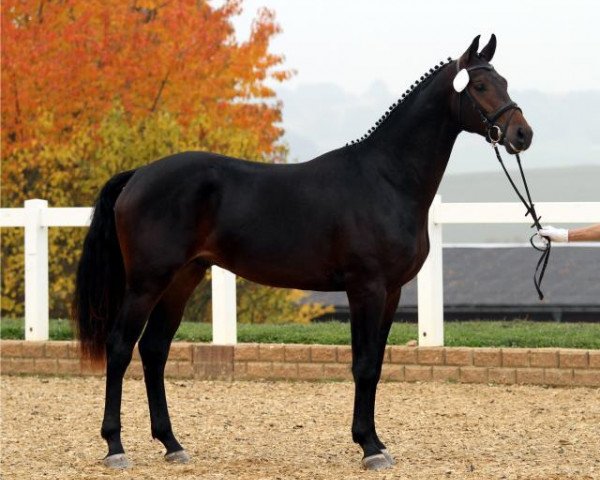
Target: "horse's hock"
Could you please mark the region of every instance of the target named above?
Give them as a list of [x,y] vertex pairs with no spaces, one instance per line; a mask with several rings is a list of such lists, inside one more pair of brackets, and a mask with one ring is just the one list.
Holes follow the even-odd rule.
[[[522,384],[600,387],[600,350],[499,348],[427,347],[389,346],[386,350],[382,375],[383,381],[431,381],[473,383]],[[223,346],[201,343],[175,342],[171,348],[165,372],[166,376],[172,378],[238,380],[305,380],[314,381],[337,380],[351,380],[351,351],[349,346],[277,344],[240,344],[233,346]],[[95,369],[88,363],[80,359],[78,342],[68,341],[46,341],[38,342],[15,340],[2,340],[0,344],[1,374],[28,374],[82,376],[104,374],[104,368]],[[131,377],[141,377],[143,373],[138,350],[135,348],[134,357],[126,374]]]

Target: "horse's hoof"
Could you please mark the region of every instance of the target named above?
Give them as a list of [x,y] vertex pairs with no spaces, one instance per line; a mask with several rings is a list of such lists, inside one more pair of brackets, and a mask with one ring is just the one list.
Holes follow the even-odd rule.
[[190,455],[184,450],[168,453],[165,455],[165,459],[167,462],[181,464],[186,464],[190,462]]
[[124,469],[128,468],[132,466],[132,464],[124,453],[119,454],[115,454],[107,456],[103,460],[103,464],[107,467],[114,469]]
[[392,467],[392,465],[383,453],[379,453],[363,458],[362,462],[363,466],[366,470],[380,470]]
[[387,449],[382,449],[381,452],[381,454],[383,454],[388,462],[391,464],[389,465],[395,465],[396,462],[395,461],[393,457],[389,452]]

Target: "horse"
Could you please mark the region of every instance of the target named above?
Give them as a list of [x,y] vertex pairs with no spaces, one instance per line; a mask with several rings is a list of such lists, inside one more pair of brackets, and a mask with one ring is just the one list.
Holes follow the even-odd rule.
[[306,162],[295,164],[261,164],[207,152],[182,152],[112,177],[100,191],[78,267],[72,313],[83,357],[106,364],[106,392],[101,434],[109,448],[103,464],[120,469],[130,465],[120,439],[122,380],[138,341],[149,405],[152,436],[164,444],[167,461],[184,463],[191,459],[173,434],[164,387],[164,370],[172,340],[179,325],[186,302],[211,265],[217,265],[253,282],[278,287],[324,291],[347,291],[351,313],[352,373],[355,385],[352,439],[362,447],[362,465],[367,469],[389,468],[396,462],[377,434],[374,419],[376,393],[386,342],[403,286],[417,275],[429,252],[428,211],[443,175],[457,136],[463,130],[481,135],[489,142],[501,144],[512,155],[529,148],[533,134],[519,107],[508,97],[506,80],[490,64],[497,46],[495,34],[479,52],[479,35],[458,59],[443,61],[420,77],[362,138]]

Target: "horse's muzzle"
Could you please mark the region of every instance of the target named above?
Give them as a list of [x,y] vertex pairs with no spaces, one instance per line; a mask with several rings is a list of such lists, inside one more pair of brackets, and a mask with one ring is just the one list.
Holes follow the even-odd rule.
[[509,154],[515,154],[527,150],[531,144],[533,136],[533,132],[530,126],[526,122],[520,123],[521,122],[509,125],[503,139],[503,144]]

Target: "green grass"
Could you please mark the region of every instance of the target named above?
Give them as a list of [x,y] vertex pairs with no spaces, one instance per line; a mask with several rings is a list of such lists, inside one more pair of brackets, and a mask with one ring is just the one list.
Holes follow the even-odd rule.
[[[447,346],[497,347],[550,347],[600,349],[600,323],[576,323],[532,322],[516,320],[487,322],[480,321],[460,322],[446,322],[445,327],[445,342]],[[277,343],[332,344],[350,344],[350,331],[348,323],[330,322],[305,325],[260,325],[238,324],[238,342]],[[180,327],[176,335],[176,340],[184,341],[207,342],[211,341],[211,325],[185,322]],[[393,325],[388,343],[392,345],[401,345],[417,338],[417,325],[399,323]],[[0,325],[0,339],[24,339],[23,321],[18,319],[3,319]],[[68,320],[50,320],[50,338],[54,340],[65,340],[74,338]]]
[[[24,319],[7,319],[3,318],[0,322],[0,339],[24,339]],[[58,319],[50,321],[50,340],[68,340],[73,339],[73,334],[69,320]]]

